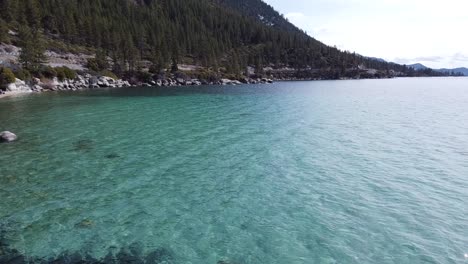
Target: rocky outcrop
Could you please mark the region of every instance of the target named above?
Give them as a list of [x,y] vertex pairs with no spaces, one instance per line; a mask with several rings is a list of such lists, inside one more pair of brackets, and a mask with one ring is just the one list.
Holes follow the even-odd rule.
[[79,75],[73,80],[67,80],[59,81],[56,77],[46,82],[42,82],[39,80],[33,87],[33,91],[40,91],[40,89],[57,91],[68,90],[73,90],[71,91],[86,89],[90,88],[94,89],[101,88],[114,88],[127,87],[131,86],[129,82],[118,79],[118,80],[105,76],[96,77],[88,74],[83,76]]
[[13,133],[8,131],[5,131],[0,133],[0,142],[5,142],[7,143],[12,142],[17,140],[17,136]]
[[252,79],[254,78],[242,78],[239,80],[222,79],[217,83],[220,85],[232,85],[251,84],[260,84],[273,83],[273,81],[272,79],[264,78]]
[[97,78],[97,82],[96,84],[100,87],[106,87],[115,88],[126,87],[131,86],[129,82],[118,79],[117,80],[110,77],[105,76],[101,76]]
[[173,78],[161,78],[163,79],[158,79],[149,83],[145,83],[141,85],[146,86],[153,86],[164,87],[185,86],[196,86],[204,84],[200,80],[196,79]]
[[234,80],[226,79],[222,79],[218,82],[222,85],[236,85],[235,81]]
[[16,78],[14,83],[8,84],[6,87],[6,91],[11,92],[32,92],[32,91],[31,87],[27,85],[24,81],[21,80]]
[[[132,84],[126,81],[105,76],[93,76],[89,74],[85,74],[83,75],[79,75],[73,80],[67,79],[62,81],[55,77],[51,79],[43,80],[36,78],[34,78],[27,83],[19,79],[15,79],[15,83],[9,84],[6,88],[6,93],[12,93],[38,92],[47,91],[74,91],[86,89],[113,88],[136,86],[154,86],[163,87],[186,86],[213,85],[235,85],[248,84],[273,83],[273,80],[264,78],[262,79],[243,78],[239,80],[226,79],[226,78],[211,81],[205,80],[194,79],[187,76],[175,76],[168,78],[161,77],[153,80],[148,83],[137,82]],[[4,92],[0,89],[0,94]]]
[[273,80],[265,78],[261,79],[243,78],[239,80],[235,80],[229,79],[224,78],[217,81],[211,81],[195,79],[171,78],[163,78],[150,82],[152,83],[144,83],[140,85],[145,86],[153,86],[164,87],[185,86],[189,86],[212,85],[231,85],[254,84],[260,84],[273,83]]

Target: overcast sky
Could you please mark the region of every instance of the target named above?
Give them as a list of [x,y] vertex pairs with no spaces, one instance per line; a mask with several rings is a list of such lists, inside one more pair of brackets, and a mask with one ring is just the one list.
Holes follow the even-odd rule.
[[433,68],[451,67],[468,67],[468,0],[325,0],[263,0],[286,16],[293,23],[315,38],[329,45],[334,45],[343,50],[354,51],[366,56],[377,57],[404,64],[409,64],[419,62]]

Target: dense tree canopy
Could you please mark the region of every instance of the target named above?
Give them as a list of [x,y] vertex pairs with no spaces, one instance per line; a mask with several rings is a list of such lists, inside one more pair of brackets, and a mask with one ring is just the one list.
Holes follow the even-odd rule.
[[[341,74],[345,71],[361,65],[381,70],[407,71],[406,67],[399,65],[366,58],[356,54],[342,51],[325,45],[309,36],[288,22],[268,5],[259,0],[246,1],[220,0],[30,0],[0,0],[0,38],[5,38],[2,33],[3,23],[18,29],[25,27],[31,28],[31,32],[41,32],[49,38],[56,39],[102,52],[112,59],[114,72],[139,69],[141,60],[151,61],[153,70],[168,67],[174,62],[187,61],[216,69],[220,66],[233,73],[242,72],[248,66],[287,66],[299,69],[320,69]],[[98,59],[92,67],[101,68],[103,61]],[[256,18],[255,13],[263,14]],[[263,18],[273,22],[264,22]]]

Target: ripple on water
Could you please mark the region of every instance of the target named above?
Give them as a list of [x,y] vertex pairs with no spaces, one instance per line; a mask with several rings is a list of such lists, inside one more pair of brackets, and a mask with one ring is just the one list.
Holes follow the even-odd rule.
[[166,89],[142,88],[58,94],[44,94],[0,101],[0,129],[21,133],[22,141],[0,146],[0,263],[32,261],[63,263],[83,262],[106,263],[279,263],[460,263],[467,260],[468,166],[465,155],[468,144],[468,95],[465,90],[468,80],[440,78],[323,82],[286,82],[268,86],[208,87]]

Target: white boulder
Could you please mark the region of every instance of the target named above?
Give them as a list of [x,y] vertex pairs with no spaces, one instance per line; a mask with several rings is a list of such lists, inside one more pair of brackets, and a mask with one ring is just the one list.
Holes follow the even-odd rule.
[[21,80],[16,78],[15,82],[7,85],[6,90],[12,92],[31,92],[31,88],[28,85],[27,86],[25,82]]
[[17,136],[13,133],[8,131],[5,131],[0,133],[0,142],[6,142],[6,143],[15,141],[17,140]]

